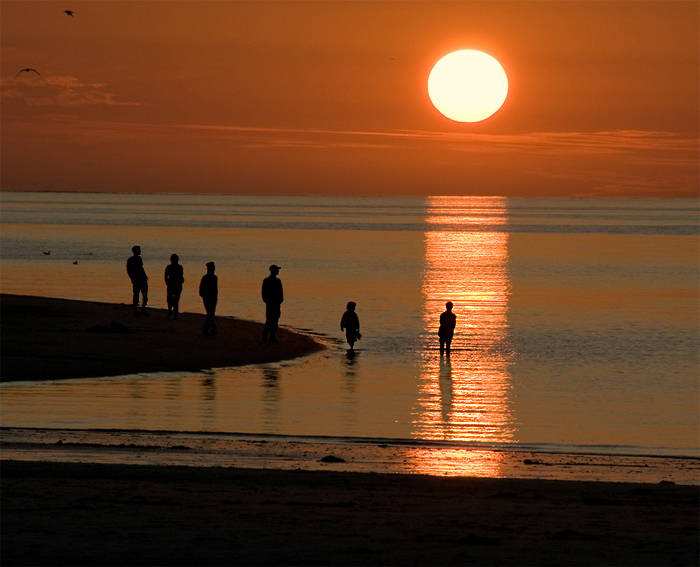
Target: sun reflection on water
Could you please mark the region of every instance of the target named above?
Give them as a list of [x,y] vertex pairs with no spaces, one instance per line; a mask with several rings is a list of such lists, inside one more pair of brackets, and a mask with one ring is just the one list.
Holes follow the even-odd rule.
[[403,467],[407,472],[428,474],[440,476],[463,476],[496,477],[506,476],[505,467],[508,459],[507,454],[501,451],[489,450],[445,449],[436,450],[432,448],[413,448],[405,451]]
[[[507,269],[507,232],[497,229],[507,221],[505,199],[490,197],[429,197],[428,204],[426,242],[426,262],[423,277],[424,308],[423,312],[424,330],[420,382],[413,422],[413,435],[421,439],[481,442],[515,442],[515,427],[509,406],[508,341],[507,306],[509,288]],[[427,473],[498,474],[499,459],[459,458],[464,452],[456,452],[450,463],[433,461],[427,452],[417,456],[412,466]],[[443,356],[439,354],[437,333],[440,315],[447,301],[453,302],[457,321],[451,354]]]

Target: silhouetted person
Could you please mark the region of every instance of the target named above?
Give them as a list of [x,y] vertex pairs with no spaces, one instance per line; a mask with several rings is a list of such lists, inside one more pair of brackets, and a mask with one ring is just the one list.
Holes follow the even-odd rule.
[[139,314],[138,307],[140,294],[142,297],[141,315],[150,316],[146,309],[148,297],[148,280],[143,265],[143,261],[140,256],[141,252],[140,246],[134,246],[132,249],[133,255],[127,260],[126,269],[132,283],[133,293],[133,303],[134,313],[137,317]]
[[178,319],[179,309],[179,302],[184,281],[184,272],[183,268],[179,263],[179,258],[177,254],[172,254],[170,258],[171,262],[165,269],[164,277],[166,286],[166,297],[168,309],[167,318],[174,316],[174,319]]
[[361,339],[359,319],[355,312],[356,306],[356,302],[349,302],[347,305],[347,309],[341,319],[340,325],[341,331],[346,330],[346,338],[351,350],[353,350],[355,341]]
[[440,325],[438,333],[440,345],[440,354],[442,355],[445,351],[449,356],[451,343],[453,337],[456,324],[456,315],[452,313],[453,303],[448,301],[446,304],[446,311],[440,315]]
[[202,277],[199,288],[199,294],[202,298],[206,312],[206,316],[203,331],[203,335],[216,335],[215,314],[216,306],[218,298],[218,277],[214,274],[215,268],[214,262],[208,262],[206,265],[207,269],[207,273]]
[[266,305],[266,320],[263,331],[263,340],[268,340],[268,336],[270,342],[276,342],[276,334],[278,327],[278,322],[281,315],[281,304],[283,301],[283,290],[282,283],[277,277],[281,268],[274,264],[269,267],[270,272],[270,276],[264,279],[262,285],[262,298]]

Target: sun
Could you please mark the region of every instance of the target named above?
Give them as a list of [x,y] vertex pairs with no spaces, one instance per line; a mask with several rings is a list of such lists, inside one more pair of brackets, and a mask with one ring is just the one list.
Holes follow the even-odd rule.
[[428,79],[428,94],[436,109],[449,119],[459,122],[479,122],[491,116],[500,109],[506,98],[508,90],[508,79],[500,63],[488,54],[474,50],[461,50],[446,55],[435,64]]

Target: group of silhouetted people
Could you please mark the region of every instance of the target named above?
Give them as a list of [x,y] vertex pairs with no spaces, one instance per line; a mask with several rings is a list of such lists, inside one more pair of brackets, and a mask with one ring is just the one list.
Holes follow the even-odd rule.
[[[262,298],[266,305],[266,319],[263,331],[263,340],[271,342],[277,342],[276,335],[281,314],[281,305],[284,299],[282,283],[277,277],[281,268],[274,264],[269,267],[270,275],[262,281]],[[126,269],[132,283],[133,295],[133,307],[135,316],[151,316],[146,309],[148,301],[148,278],[144,269],[140,246],[133,246],[132,251],[133,255],[127,260]],[[218,278],[215,274],[215,262],[208,262],[206,266],[207,272],[201,279],[199,287],[199,294],[203,301],[206,314],[203,330],[204,335],[216,335],[215,311],[218,299]],[[166,287],[166,296],[168,309],[167,317],[177,319],[179,314],[179,302],[184,281],[184,271],[177,254],[172,254],[170,258],[171,263],[166,267],[164,276]],[[139,302],[142,303],[139,311]]]
[[[282,282],[278,277],[281,268],[275,264],[269,267],[270,275],[262,281],[262,299],[266,306],[266,318],[263,330],[262,340],[277,343],[276,336],[284,298]],[[132,283],[133,293],[133,307],[135,316],[150,316],[146,309],[148,298],[148,278],[144,269],[140,246],[133,246],[132,251],[133,255],[127,260],[126,269]],[[215,262],[207,262],[207,272],[200,281],[199,294],[203,301],[206,314],[203,330],[203,335],[216,335],[215,311],[218,299],[218,278],[215,274]],[[167,317],[178,319],[180,298],[184,281],[184,271],[177,254],[172,254],[164,275],[168,310]],[[450,354],[450,348],[456,324],[456,315],[452,312],[453,302],[447,302],[445,312],[440,315],[440,326],[438,332],[440,347],[440,354]],[[355,302],[349,302],[340,322],[340,331],[345,331],[350,350],[354,350],[354,343],[362,338]],[[139,300],[141,300],[141,309],[139,312]]]
[[[135,316],[151,316],[146,310],[148,299],[148,278],[144,270],[140,246],[133,246],[132,251],[133,255],[127,260],[126,269],[132,283],[133,295],[133,306]],[[171,254],[171,264],[166,267],[164,276],[167,292],[168,318],[173,317],[178,320],[179,306],[179,301],[184,281],[184,273],[183,268],[179,263],[179,257],[175,254]],[[141,298],[141,310],[137,309]]]

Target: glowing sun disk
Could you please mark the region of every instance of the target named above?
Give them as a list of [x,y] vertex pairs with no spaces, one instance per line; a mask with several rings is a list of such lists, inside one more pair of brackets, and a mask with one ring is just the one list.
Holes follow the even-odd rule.
[[508,81],[504,70],[497,60],[483,52],[472,50],[461,50],[447,55],[438,61],[431,72],[428,81],[428,94],[433,104],[443,115],[452,120],[460,122],[477,122],[488,118],[501,108],[506,98],[508,90]]

